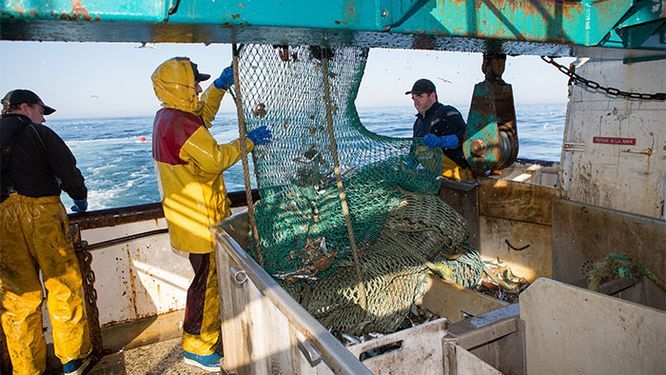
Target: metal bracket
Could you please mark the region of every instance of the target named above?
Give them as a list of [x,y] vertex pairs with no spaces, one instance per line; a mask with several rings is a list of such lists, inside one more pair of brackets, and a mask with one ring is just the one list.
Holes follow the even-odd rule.
[[[395,27],[398,27],[406,21],[428,2],[428,0],[419,0],[406,2],[399,0],[386,0],[380,2],[380,10],[379,8],[380,15],[379,19],[381,30],[388,31]],[[409,4],[402,4],[404,3],[411,3]]]
[[299,341],[297,345],[299,349],[306,359],[311,366],[312,367],[316,367],[322,360],[321,356],[318,350],[314,346],[311,340],[306,340],[304,341]]
[[242,285],[244,283],[248,280],[248,276],[244,270],[239,270],[235,267],[234,266],[230,266],[230,273],[231,271],[233,281],[237,283],[238,285]]

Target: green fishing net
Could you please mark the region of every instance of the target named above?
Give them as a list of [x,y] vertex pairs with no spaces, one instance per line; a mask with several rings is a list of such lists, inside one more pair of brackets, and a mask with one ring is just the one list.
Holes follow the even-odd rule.
[[[428,149],[418,140],[386,137],[370,132],[361,123],[354,104],[369,50],[358,48],[327,48],[304,46],[245,45],[239,55],[239,77],[243,110],[248,131],[263,125],[270,127],[273,133],[273,143],[256,147],[252,155],[261,198],[255,207],[255,217],[265,269],[299,302],[329,329],[393,332],[423,292],[424,281],[430,271],[466,287],[473,287],[480,278],[483,267],[478,252],[467,243],[468,229],[464,219],[438,197],[442,151]],[[352,228],[358,250],[362,281],[361,288],[353,259],[350,238],[336,180],[334,156],[337,156]],[[249,252],[257,252],[254,243]]]

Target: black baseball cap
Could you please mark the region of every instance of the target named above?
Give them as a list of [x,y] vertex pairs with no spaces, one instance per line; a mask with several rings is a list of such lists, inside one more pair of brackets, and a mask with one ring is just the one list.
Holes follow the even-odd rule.
[[208,80],[211,76],[212,75],[200,73],[198,70],[197,65],[196,63],[190,61],[194,73],[194,77],[196,82],[200,82]]
[[418,79],[414,84],[411,90],[412,91],[409,91],[405,92],[406,95],[413,94],[419,95],[425,93],[437,92],[435,86],[430,80],[426,79]]
[[44,104],[37,94],[29,90],[25,89],[16,89],[8,92],[2,100],[3,104],[9,105],[24,104],[22,103],[31,104],[37,104],[41,105],[44,109],[44,115],[49,115],[56,111],[55,109]]

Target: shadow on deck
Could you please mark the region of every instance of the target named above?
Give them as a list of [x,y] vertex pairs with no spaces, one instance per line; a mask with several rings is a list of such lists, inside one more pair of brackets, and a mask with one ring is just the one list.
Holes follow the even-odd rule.
[[182,358],[181,339],[177,338],[124,351],[120,351],[106,356],[99,362],[95,366],[89,373],[91,375],[122,374],[135,375],[167,375],[172,374],[192,375],[209,374],[208,372],[185,364]]

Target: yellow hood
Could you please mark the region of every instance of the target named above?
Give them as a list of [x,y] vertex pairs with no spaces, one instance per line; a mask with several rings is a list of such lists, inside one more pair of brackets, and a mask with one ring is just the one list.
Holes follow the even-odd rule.
[[156,68],[151,77],[155,94],[165,108],[172,108],[202,116],[204,104],[199,99],[196,90],[196,83],[194,79],[194,73],[189,59],[184,57],[176,57],[166,61]]

